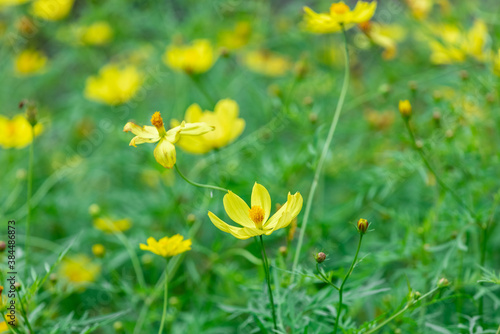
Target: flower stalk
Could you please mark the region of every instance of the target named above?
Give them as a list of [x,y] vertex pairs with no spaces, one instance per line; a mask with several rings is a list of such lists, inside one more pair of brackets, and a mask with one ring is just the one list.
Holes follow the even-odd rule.
[[221,187],[205,184],[198,183],[190,180],[181,172],[176,163],[174,166],[178,174],[188,183],[196,187],[202,188],[206,188],[220,191],[228,193],[227,192],[230,190]]
[[269,300],[271,305],[273,322],[274,326],[274,330],[277,331],[277,321],[275,308],[273,296],[271,286],[270,278],[269,265],[264,245],[262,235],[258,236],[260,238],[261,252],[263,260],[263,264],[265,272],[269,295]]
[[32,211],[32,205],[31,201],[32,197],[33,181],[34,155],[35,130],[34,125],[33,124],[30,126],[31,130],[32,140],[30,144],[29,151],[28,173],[27,186],[27,206],[26,229],[26,237],[25,246],[26,250],[25,273],[25,277],[27,277],[29,268],[30,260],[30,230]]
[[162,317],[160,327],[158,334],[162,334],[167,314],[168,304],[168,258],[164,258],[166,259],[165,270],[164,290],[164,300]]

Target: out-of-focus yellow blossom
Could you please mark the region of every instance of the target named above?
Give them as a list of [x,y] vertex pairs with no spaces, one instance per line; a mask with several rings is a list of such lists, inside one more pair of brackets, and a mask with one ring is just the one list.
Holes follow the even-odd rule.
[[99,217],[94,219],[93,223],[95,228],[107,233],[119,232],[123,232],[126,231],[131,228],[131,223],[130,219],[126,219],[114,220],[108,217]]
[[454,25],[435,26],[431,29],[437,33],[436,38],[429,41],[429,45],[432,51],[431,57],[431,61],[436,64],[448,64],[462,62],[469,56],[481,61],[486,61],[488,54],[485,50],[486,43],[488,38],[488,32],[485,22],[481,20],[476,20],[473,26],[467,33],[463,33],[460,28]]
[[133,98],[141,86],[144,80],[144,76],[136,67],[131,65],[121,66],[114,64],[109,64],[101,68],[98,75],[89,77],[86,82],[85,93],[85,98],[110,105],[118,105],[126,102]]
[[4,321],[0,323],[0,333],[8,333],[9,331],[9,329],[7,323]]
[[83,254],[79,254],[74,256],[70,256],[63,259],[58,271],[59,275],[72,284],[80,288],[83,288],[95,281],[97,277],[100,273],[101,269],[100,265],[93,263],[91,259],[87,255]]
[[[15,148],[19,149],[25,147],[31,143],[33,139],[32,134],[32,127],[24,115],[20,114],[10,119],[0,114],[0,146],[7,148]],[[43,125],[39,123],[35,125],[34,129],[35,137],[41,134],[43,130]]]
[[220,46],[226,48],[230,50],[234,50],[239,49],[248,44],[251,34],[251,24],[247,21],[239,21],[233,29],[229,30],[225,30],[219,33],[218,41]]
[[497,53],[494,55],[493,60],[493,71],[495,75],[500,76],[500,48]]
[[434,0],[406,0],[406,2],[411,11],[413,16],[418,19],[421,20],[425,19],[428,15],[432,8],[434,4]]
[[30,0],[0,0],[0,8],[3,7],[14,6],[23,4],[29,1]]
[[101,244],[94,244],[92,247],[92,253],[97,257],[102,257],[104,256],[106,251],[105,247]]
[[171,257],[180,254],[189,250],[191,250],[191,246],[192,244],[191,239],[183,240],[183,236],[177,234],[171,237],[164,237],[157,241],[152,237],[147,238],[147,244],[140,244],[140,250],[146,250],[163,257]]
[[154,151],[154,155],[157,162],[166,168],[172,168],[176,162],[176,152],[174,144],[178,142],[183,136],[197,136],[202,135],[210,131],[214,130],[214,126],[210,126],[205,123],[187,123],[184,121],[179,125],[167,131],[165,130],[163,120],[159,112],[155,112],[151,119],[152,126],[144,126],[142,127],[132,122],[128,122],[124,127],[123,131],[127,132],[131,132],[137,136],[130,141],[129,146],[136,146],[137,144],[148,143],[158,143]]
[[271,198],[266,188],[255,182],[252,192],[251,199],[251,207],[248,206],[243,199],[230,191],[224,196],[223,203],[226,212],[231,219],[244,227],[237,227],[227,224],[210,211],[208,213],[209,218],[216,227],[222,231],[230,234],[239,239],[247,239],[254,236],[269,235],[276,230],[287,227],[300,212],[303,202],[301,194],[297,191],[294,195],[288,194],[288,199],[274,215],[269,218],[271,211]]
[[251,70],[260,74],[268,76],[276,77],[284,75],[292,66],[292,63],[287,58],[276,53],[271,52],[267,50],[262,50],[258,51],[253,51],[246,53],[243,57],[243,63]]
[[92,45],[102,45],[106,44],[111,41],[113,35],[113,31],[111,27],[107,22],[103,21],[99,21],[85,27],[82,27],[80,31],[80,39],[83,44]]
[[365,118],[366,119],[370,126],[378,130],[382,131],[387,129],[391,127],[394,122],[395,118],[395,115],[393,111],[378,112],[373,110],[372,110],[364,114]]
[[212,67],[216,59],[212,45],[207,39],[199,39],[194,41],[189,45],[172,45],[168,46],[164,55],[163,60],[166,65],[175,70],[186,72],[188,74],[197,74],[206,72]]
[[394,24],[395,25],[385,25],[368,21],[361,24],[360,23],[360,27],[365,34],[376,44],[384,48],[385,49],[382,55],[384,59],[388,60],[392,59],[396,56],[397,52],[397,42],[403,40],[406,35],[406,31],[402,26]]
[[412,107],[409,101],[410,100],[400,100],[398,105],[400,113],[405,117],[407,117],[411,116],[412,111]]
[[47,62],[47,58],[42,52],[34,50],[24,50],[16,56],[15,61],[15,69],[17,74],[24,75],[30,75],[42,72],[45,67]]
[[[183,137],[178,141],[177,145],[186,151],[195,154],[201,154],[226,146],[240,136],[245,127],[245,121],[238,117],[239,111],[239,107],[235,100],[227,99],[223,99],[218,102],[214,108],[214,112],[208,111],[202,111],[201,107],[197,104],[193,104],[188,107],[184,118],[186,122],[191,123],[202,122],[215,127],[215,130],[199,136]],[[172,128],[181,124],[178,120],[172,119],[171,124]]]
[[314,33],[328,33],[339,32],[343,28],[347,30],[357,24],[368,21],[372,18],[376,10],[377,2],[375,1],[370,2],[358,1],[354,9],[352,10],[342,1],[332,4],[328,13],[317,13],[308,7],[304,7],[305,14],[304,17],[303,26],[305,30]]
[[69,13],[73,5],[74,0],[35,0],[32,5],[31,10],[33,15],[42,19],[50,21],[55,21],[60,20],[66,17]]

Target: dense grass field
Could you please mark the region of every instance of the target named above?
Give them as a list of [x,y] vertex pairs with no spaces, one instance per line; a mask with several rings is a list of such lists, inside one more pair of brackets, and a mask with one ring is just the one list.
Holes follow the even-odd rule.
[[0,0],[0,313],[0,333],[215,333],[416,333],[500,333],[500,239],[498,226],[500,195],[500,5],[498,1],[396,0],[366,2],[209,0],[203,1],[75,0]]

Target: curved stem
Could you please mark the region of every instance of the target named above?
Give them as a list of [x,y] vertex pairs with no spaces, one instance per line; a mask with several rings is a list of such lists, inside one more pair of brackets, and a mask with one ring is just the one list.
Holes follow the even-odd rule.
[[229,190],[224,188],[210,185],[198,183],[190,180],[180,171],[177,165],[178,164],[174,164],[175,168],[178,173],[185,181],[194,186],[202,188],[205,188],[217,190],[225,192],[228,192]]
[[33,180],[34,153],[35,131],[34,126],[30,125],[31,129],[32,140],[30,144],[29,151],[29,164],[28,168],[27,191],[27,206],[26,229],[26,236],[25,247],[26,251],[25,270],[25,276],[27,279],[30,261],[30,230],[32,210],[31,201],[32,196]]
[[163,331],[165,321],[167,313],[168,301],[168,260],[166,260],[166,267],[165,273],[166,273],[164,289],[164,300],[163,311],[160,328],[158,334],[161,334]]
[[271,287],[269,270],[269,266],[267,257],[263,241],[262,235],[260,235],[260,241],[262,252],[263,261],[266,278],[267,284],[268,286],[270,305],[271,303],[273,321],[274,325],[274,330],[277,331],[277,321],[275,309],[273,296]]
[[359,240],[355,256],[352,262],[349,270],[343,280],[341,285],[339,289],[339,305],[337,309],[337,315],[335,323],[335,325],[333,333],[337,333],[338,328],[341,314],[342,303],[343,299],[343,292],[344,286],[351,274],[356,263],[361,245],[363,236],[365,234],[361,233],[359,235]]
[[330,281],[320,269],[318,263],[316,263],[316,268],[320,276],[324,282],[330,285],[337,290],[339,290],[339,287],[338,287]]
[[349,81],[349,70],[350,64],[347,43],[347,35],[343,26],[342,28],[344,37],[345,55],[345,70],[343,84],[332,122],[324,145],[320,157],[318,164],[316,168],[312,184],[311,185],[308,197],[307,202],[297,247],[293,263],[292,272],[294,272],[297,266],[306,229],[311,210],[311,208],[321,172],[334,134],[344,102],[348,87]]

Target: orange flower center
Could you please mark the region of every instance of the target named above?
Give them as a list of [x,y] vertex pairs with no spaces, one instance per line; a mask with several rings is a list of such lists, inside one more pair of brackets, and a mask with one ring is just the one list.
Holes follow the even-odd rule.
[[350,11],[350,8],[343,2],[338,2],[340,3],[335,3],[331,5],[330,10],[331,13],[341,15],[346,13]]
[[263,208],[259,206],[252,206],[250,210],[249,211],[249,215],[250,219],[254,222],[257,228],[261,228],[263,220],[264,220],[265,212]]
[[154,113],[151,119],[151,121],[152,125],[159,129],[163,128],[163,120],[161,116],[160,111],[159,113],[158,111]]

